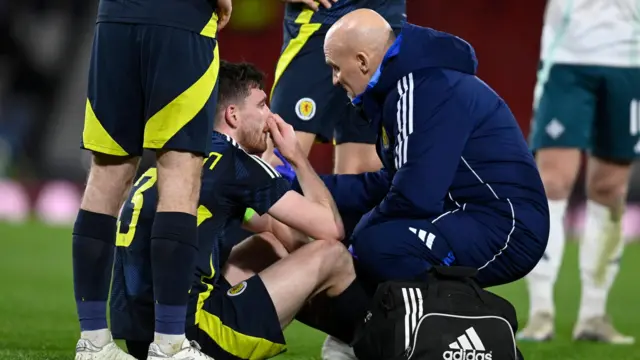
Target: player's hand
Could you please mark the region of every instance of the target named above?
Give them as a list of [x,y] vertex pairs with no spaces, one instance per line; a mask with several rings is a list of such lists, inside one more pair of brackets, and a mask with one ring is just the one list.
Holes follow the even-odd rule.
[[216,10],[218,17],[218,23],[217,27],[218,31],[222,30],[228,23],[230,19],[232,11],[232,0],[218,0]]
[[340,0],[281,0],[288,3],[302,3],[313,10],[314,11],[318,11],[319,9],[319,3],[323,6],[328,9],[332,7],[332,4]]
[[267,123],[271,137],[275,146],[279,151],[280,154],[288,161],[295,166],[304,155],[295,134],[293,127],[285,122],[278,114],[272,114],[267,120]]

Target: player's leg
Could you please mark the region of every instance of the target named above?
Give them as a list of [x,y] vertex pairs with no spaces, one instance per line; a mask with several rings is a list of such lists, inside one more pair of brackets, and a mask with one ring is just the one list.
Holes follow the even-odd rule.
[[[341,320],[342,330],[353,327],[365,316],[368,305],[368,298],[356,280],[350,254],[340,242],[317,240],[302,247],[266,269],[259,274],[239,283],[232,287],[224,285],[224,279],[213,291],[197,315],[198,324],[187,330],[189,337],[197,340],[202,346],[205,352],[217,359],[261,359],[273,357],[286,349],[282,329],[288,325],[308,300],[318,294],[326,294],[327,305],[336,311],[336,317]],[[221,289],[224,295],[220,296]]]
[[581,151],[589,147],[595,114],[597,83],[583,66],[553,65],[547,79],[539,79],[544,85],[544,89],[537,107],[531,135],[531,146],[536,153],[536,159],[548,200],[550,216],[550,228],[549,239],[544,257],[526,278],[530,296],[529,322],[519,335],[519,338],[538,341],[552,338],[554,329],[553,323],[554,313],[553,289],[562,260],[565,242],[565,228],[564,223],[568,200],[572,192],[580,167]]
[[[327,30],[319,24],[310,24],[296,25],[286,24],[285,29],[285,47],[277,63],[274,85],[272,89],[270,103],[272,111],[280,115],[283,119],[294,127],[299,142],[303,149],[308,155],[317,137],[324,142],[332,139],[335,120],[335,110],[331,108],[330,103],[335,89],[332,84],[331,77],[331,70],[325,63],[323,50],[324,34]],[[274,156],[265,160],[272,164],[280,164],[279,159]]]
[[368,304],[368,297],[361,286],[355,279],[355,273],[351,256],[342,243],[333,241],[316,240],[302,247],[259,274],[265,285],[276,308],[280,323],[283,328],[291,322],[307,300],[321,293],[325,293],[345,321],[345,326],[356,323],[362,319],[366,313]]
[[251,236],[241,242],[233,248],[225,265],[222,271],[223,275],[228,282],[232,284],[237,284],[259,273],[289,254],[287,250],[281,242],[271,233],[264,233]]
[[110,283],[116,234],[116,223],[118,212],[131,185],[138,165],[138,158],[143,148],[139,140],[142,134],[143,119],[141,109],[142,97],[139,87],[137,48],[135,44],[134,26],[120,24],[97,24],[95,32],[90,68],[88,94],[83,135],[83,148],[93,151],[93,159],[80,209],[73,230],[73,264],[74,290],[82,337],[76,348],[76,359],[131,358],[116,347],[107,328],[106,309]]
[[594,133],[594,148],[588,164],[587,173],[587,205],[584,234],[580,249],[580,265],[582,285],[582,292],[578,323],[573,333],[577,339],[594,340],[619,344],[628,344],[633,342],[634,338],[620,334],[615,330],[606,314],[607,297],[618,272],[624,246],[621,223],[627,194],[632,162],[638,158],[640,137],[640,116],[638,110],[640,95],[640,69],[608,68],[601,67],[597,69],[605,80],[605,85],[599,100],[600,107]]
[[[393,220],[359,229],[354,233],[352,250],[357,259],[358,277],[376,283],[387,281],[413,281],[426,279],[428,270],[435,265],[474,267],[479,270],[476,276],[479,285],[483,287],[497,286],[517,281],[531,271],[544,252],[546,242],[526,234],[514,225],[517,215],[513,219],[496,221],[494,215],[486,215],[472,211],[465,211],[460,208],[443,214],[432,219],[403,219]],[[505,201],[501,210],[505,212],[518,205]],[[392,237],[394,242],[387,241]]]
[[[339,118],[335,127],[335,156],[334,173],[339,174],[356,174],[365,172],[378,171],[382,166],[381,162],[377,154],[375,144],[377,140],[378,133],[377,129],[371,128],[369,123],[362,116],[349,102],[348,98],[342,89],[336,89],[336,95],[337,101],[334,101],[334,107]],[[344,110],[343,115],[339,115],[342,107]]]
[[366,172],[378,171],[383,167],[377,154],[376,149],[374,144],[352,142],[336,143],[335,150],[335,155],[334,174],[356,174]]
[[216,88],[219,63],[216,40],[186,30],[157,26],[144,26],[142,30],[142,63],[148,64],[147,73],[143,75],[143,85],[147,92],[145,114],[147,120],[144,135],[144,148],[156,150],[157,156],[158,186],[158,205],[151,233],[151,262],[155,302],[155,327],[154,352],[165,356],[191,351],[191,347],[185,339],[185,322],[188,298],[197,250],[197,211],[200,189],[203,155],[207,153],[210,145],[215,111]]
[[[290,254],[280,240],[270,233],[264,233],[247,238],[233,248],[223,270],[223,275],[229,283],[236,284],[248,279],[252,276],[261,272]],[[342,320],[331,306],[331,299],[324,294],[319,294],[307,302],[295,318],[302,323],[327,333],[335,334],[339,337],[344,339],[354,335],[349,333],[350,328],[344,327]],[[326,348],[331,352],[339,340],[333,339]]]

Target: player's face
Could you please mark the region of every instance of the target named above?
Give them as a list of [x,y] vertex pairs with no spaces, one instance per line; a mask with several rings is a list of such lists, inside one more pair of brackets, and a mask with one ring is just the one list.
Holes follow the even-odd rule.
[[267,149],[268,129],[266,123],[267,118],[271,113],[269,108],[266,103],[267,99],[267,95],[263,90],[257,89],[252,89],[250,94],[245,100],[243,105],[239,110],[240,119],[238,131],[240,136],[237,140],[247,152],[254,154],[262,153]]
[[346,49],[335,48],[331,46],[325,47],[325,56],[326,62],[332,69],[332,74],[333,84],[342,86],[345,90],[349,98],[351,99],[364,92],[369,81],[369,77],[368,73],[362,71],[362,54]]

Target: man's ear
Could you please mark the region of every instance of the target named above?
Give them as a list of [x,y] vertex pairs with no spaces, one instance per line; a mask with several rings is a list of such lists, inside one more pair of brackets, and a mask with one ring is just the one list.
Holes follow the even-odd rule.
[[238,115],[238,108],[234,105],[228,105],[230,106],[226,107],[224,115],[226,124],[233,129],[237,128],[239,124]]
[[364,74],[367,74],[371,71],[370,66],[370,60],[366,53],[360,52],[356,54],[356,59],[358,63],[359,70]]

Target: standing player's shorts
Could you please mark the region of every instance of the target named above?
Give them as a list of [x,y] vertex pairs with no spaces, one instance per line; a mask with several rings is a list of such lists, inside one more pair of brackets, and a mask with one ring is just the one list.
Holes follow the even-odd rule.
[[82,144],[83,148],[103,154],[119,156],[140,156],[144,148],[158,150],[162,149],[186,151],[203,155],[208,151],[216,106],[219,60],[216,40],[190,31],[171,27],[140,24],[110,23],[98,23],[95,32],[90,66],[87,102]]
[[377,133],[357,111],[350,101],[344,89],[332,84],[332,68],[325,63],[323,47],[325,35],[330,25],[312,23],[306,24],[284,23],[285,43],[277,65],[274,86],[271,93],[271,108],[274,113],[278,113],[286,121],[293,126],[295,130],[314,134],[322,141],[330,141],[335,138],[335,144],[348,143],[376,144]]
[[533,150],[552,147],[576,148],[589,151],[594,156],[606,159],[621,161],[632,161],[640,156],[640,68],[624,68],[563,64],[553,64],[548,74],[548,78],[538,80],[544,81],[542,94],[535,112],[530,141]]

